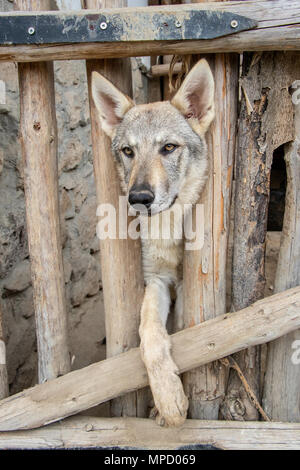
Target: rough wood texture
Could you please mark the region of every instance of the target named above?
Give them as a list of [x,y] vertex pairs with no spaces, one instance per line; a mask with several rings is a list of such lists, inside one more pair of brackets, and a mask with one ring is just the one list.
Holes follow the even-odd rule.
[[[169,72],[169,64],[160,64],[156,65],[153,65],[151,68],[151,75],[154,77],[168,76]],[[173,69],[173,73],[176,74],[182,71],[182,64],[180,63],[176,63]]]
[[0,308],[0,400],[8,396],[9,392],[8,387],[8,380],[6,362],[6,352],[2,323],[2,318],[1,305]]
[[[152,102],[159,101],[163,100],[162,93],[163,95],[163,90],[162,81],[163,80],[158,77],[154,78],[150,79],[152,80],[148,80],[148,102]],[[158,64],[161,65],[159,61],[161,57],[159,52],[157,56],[152,56],[150,59],[151,66],[154,66]],[[160,0],[148,0],[148,5],[151,6],[155,6],[159,5]]]
[[[144,285],[141,260],[140,240],[128,239],[101,240],[100,246],[101,250],[101,264],[105,311],[106,343],[107,358],[116,355],[139,345],[139,336],[138,332],[141,306],[144,292]],[[110,80],[126,94],[131,95],[131,68],[129,59],[112,59],[114,60],[87,61],[87,72],[90,102],[94,166],[94,170],[98,204],[109,203],[115,207],[118,221],[119,215],[119,197],[121,193],[119,181],[111,151],[111,142],[102,132],[97,112],[91,94],[91,71],[96,70]],[[111,405],[111,416],[145,416],[147,404],[143,401],[143,394],[139,392],[114,400]],[[126,0],[106,0],[106,3],[93,0],[86,0],[87,7],[114,6],[120,7],[126,5]],[[127,206],[122,209],[127,212]]]
[[[235,207],[232,278],[232,307],[234,311],[244,308],[263,297],[265,284],[264,262],[265,258],[265,243],[267,224],[270,175],[274,149],[293,138],[293,109],[288,89],[291,84],[291,76],[295,76],[295,57],[289,53],[271,53],[253,54],[249,53],[243,55],[243,69],[241,83],[242,95],[237,144],[235,179]],[[254,420],[258,418],[257,411],[250,402],[236,373],[232,370],[230,374],[226,399],[222,411],[225,419]],[[260,398],[260,348],[251,348],[236,355],[235,358],[256,396]]]
[[[93,44],[54,45],[48,46],[36,45],[28,46],[0,46],[0,61],[7,61],[30,62],[44,60],[87,59],[98,58],[109,58],[154,55],[213,53],[220,52],[231,52],[273,50],[300,50],[300,8],[298,0],[282,0],[260,1],[253,0],[249,1],[224,2],[196,5],[167,5],[169,11],[179,11],[183,8],[187,9],[194,8],[231,11],[252,18],[258,22],[258,27],[255,29],[212,40],[186,41],[170,41],[129,42]],[[151,5],[151,9],[156,8],[159,13],[164,6],[157,7]]]
[[[38,427],[61,419],[123,394],[146,386],[148,381],[147,374],[140,355],[140,350],[137,348],[106,360],[75,371],[48,382],[41,384],[5,399],[0,402],[0,430],[5,431]],[[188,329],[179,332],[172,336],[172,354],[181,373],[191,369],[229,355],[246,347],[271,341],[300,327],[300,287],[264,299],[239,312],[223,315]]]
[[[6,361],[6,347],[4,339],[3,328],[1,305],[0,306],[0,399],[6,398],[9,394],[8,379]],[[0,11],[7,11],[11,9],[11,6],[7,0],[0,0]]]
[[[290,92],[294,94],[294,112],[295,140],[285,146],[285,157],[287,173],[287,188],[283,229],[275,282],[275,292],[280,292],[300,284],[300,157],[300,92],[291,87]],[[293,422],[300,422],[300,366],[297,352],[300,348],[300,331],[298,330],[273,342],[268,345],[268,355],[267,370],[265,378],[263,403],[266,411],[272,419]],[[293,70],[294,76],[290,78],[290,85],[298,79],[298,88],[300,84],[300,61],[298,56],[293,58]],[[292,360],[293,354],[295,358]]]
[[111,418],[73,417],[37,430],[18,431],[5,433],[0,433],[0,449],[78,449],[106,447],[132,447],[144,449],[166,450],[179,448],[190,445],[211,445],[219,449],[234,450],[300,450],[300,425],[292,423],[269,423],[253,422],[243,423],[239,422],[187,420],[180,429],[168,429],[160,427],[153,420],[132,418]]
[[[234,54],[216,54],[214,58],[210,58],[210,63],[215,77],[215,119],[207,135],[208,153],[210,164],[209,179],[199,203],[204,205],[204,245],[202,251],[185,251],[184,258],[184,326],[188,327],[215,317],[226,312],[226,266],[232,180],[235,146],[238,88],[238,56]],[[184,385],[190,404],[188,414],[190,418],[206,419],[218,419],[220,403],[224,399],[227,373],[226,369],[219,363],[212,363],[197,369],[193,370],[184,374]]]
[[[57,154],[57,135],[54,94],[53,64],[45,62],[30,64],[19,64],[20,106],[21,112],[20,121],[22,154],[23,158],[28,238],[33,286],[39,362],[39,382],[52,379],[70,371],[70,360],[68,350],[67,325],[62,255],[59,218],[58,189]],[[15,3],[18,8],[49,8],[49,2],[32,2],[19,0]]]

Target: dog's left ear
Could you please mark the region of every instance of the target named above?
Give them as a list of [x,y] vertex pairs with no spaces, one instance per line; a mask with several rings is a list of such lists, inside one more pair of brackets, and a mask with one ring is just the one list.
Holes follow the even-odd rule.
[[94,71],[92,74],[92,96],[99,114],[100,119],[103,131],[111,138],[113,137],[116,126],[121,122],[126,112],[134,105],[133,101],[119,90],[109,81],[101,75]]
[[179,89],[171,101],[171,104],[174,106],[188,119],[191,126],[200,136],[204,136],[210,125],[214,117],[214,79],[210,67],[205,59],[201,59],[192,69],[187,75]]

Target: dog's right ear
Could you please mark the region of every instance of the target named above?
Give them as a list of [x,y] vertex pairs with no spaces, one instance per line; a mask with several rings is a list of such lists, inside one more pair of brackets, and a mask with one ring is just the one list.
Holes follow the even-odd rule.
[[103,131],[111,138],[113,137],[116,126],[121,122],[125,114],[134,104],[131,99],[120,91],[109,81],[101,75],[94,71],[92,74],[92,96],[99,114],[100,119]]
[[210,125],[214,117],[214,79],[208,63],[205,59],[201,59],[192,69],[187,75],[179,89],[171,101],[171,104],[177,108],[186,118],[193,129],[197,133],[201,136],[204,136]]

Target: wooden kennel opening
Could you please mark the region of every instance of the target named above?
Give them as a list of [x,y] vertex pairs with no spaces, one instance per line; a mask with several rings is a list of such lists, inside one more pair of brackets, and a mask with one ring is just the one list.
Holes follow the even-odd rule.
[[[189,444],[209,444],[228,449],[300,449],[299,398],[300,366],[291,363],[291,344],[300,326],[300,277],[299,157],[300,123],[299,103],[290,96],[300,77],[300,7],[297,0],[217,2],[183,5],[153,6],[127,9],[125,0],[85,0],[84,5],[88,11],[51,11],[51,1],[15,0],[17,11],[0,14],[0,61],[18,62],[21,112],[21,134],[28,234],[34,295],[39,364],[39,385],[8,398],[5,347],[0,323],[0,448],[55,448],[125,446],[161,448],[176,448]],[[98,70],[126,92],[130,90],[130,64],[128,58],[135,55],[207,54],[216,81],[216,118],[207,138],[211,162],[210,178],[201,200],[206,214],[205,243],[201,251],[184,253],[184,329],[172,336],[173,354],[183,376],[183,382],[190,401],[190,418],[181,429],[159,429],[154,422],[144,418],[148,400],[146,371],[140,358],[138,332],[139,312],[144,290],[139,242],[130,239],[101,241],[101,262],[106,321],[107,359],[80,370],[71,372],[68,342],[58,204],[57,135],[54,99],[53,60],[86,59],[89,94],[91,87],[91,71]],[[286,155],[288,185],[284,226],[274,296],[262,299],[267,204],[273,150],[282,144],[287,144]],[[102,133],[91,96],[90,107],[95,180],[98,204],[109,201],[117,207],[120,191],[108,140]],[[259,395],[256,365],[258,352],[254,346],[270,342],[264,396],[265,408],[275,422],[259,422],[258,406],[250,397]],[[234,170],[235,174],[235,214],[232,303],[235,313],[226,313],[226,262]],[[107,400],[112,400],[112,418],[68,417]],[[227,373],[237,363],[250,392],[239,396],[242,386],[237,375]],[[210,16],[221,28],[196,28],[201,16],[207,20]],[[87,34],[75,35],[78,24],[82,24]],[[239,88],[239,55],[244,53]],[[54,29],[46,34],[44,26],[48,21]],[[65,43],[64,35],[66,30],[74,32]],[[231,362],[222,359],[237,352]],[[221,409],[226,419],[217,421]],[[282,123],[275,108],[280,107]]]

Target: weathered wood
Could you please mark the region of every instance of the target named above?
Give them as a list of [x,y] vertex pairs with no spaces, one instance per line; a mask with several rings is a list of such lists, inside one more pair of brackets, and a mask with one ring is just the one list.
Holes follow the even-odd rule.
[[[285,145],[285,158],[287,174],[287,187],[283,228],[274,288],[275,292],[281,292],[291,287],[300,285],[300,160],[300,93],[299,89],[300,81],[300,63],[299,58],[295,57],[293,76],[290,83],[294,82],[298,91],[294,88],[289,89],[293,95],[295,136],[294,141]],[[272,419],[294,422],[300,422],[300,367],[299,363],[300,337],[300,331],[298,330],[273,342],[268,345],[268,358],[265,378],[263,403],[266,411]]]
[[170,429],[157,426],[156,422],[149,419],[127,418],[108,418],[78,417],[70,418],[54,424],[35,430],[31,430],[0,433],[0,449],[77,449],[109,447],[125,448],[130,447],[144,449],[167,450],[176,449],[191,445],[210,445],[220,449],[229,450],[300,450],[300,424],[274,422],[270,423],[221,421],[187,420],[180,429]]
[[[2,314],[1,305],[0,306],[0,399],[6,398],[9,394],[8,378],[6,362],[6,346],[4,338]],[[7,0],[0,0],[0,11],[9,11],[12,7]],[[2,165],[0,169],[0,175],[2,171]]]
[[[154,77],[168,76],[169,72],[169,64],[160,64],[156,65],[153,65],[151,68],[151,75]],[[180,63],[176,63],[173,69],[173,73],[176,74],[177,74],[182,71],[182,64]]]
[[0,307],[0,400],[8,396],[9,392],[8,385],[8,379],[6,363],[6,348],[4,338],[2,322],[2,316],[1,305]]
[[[300,7],[297,0],[282,0],[260,1],[253,0],[237,2],[224,2],[196,5],[176,5],[168,6],[168,11],[175,13],[193,8],[230,11],[247,16],[257,21],[258,25],[257,29],[242,32],[228,36],[211,40],[185,41],[159,41],[104,43],[100,45],[95,43],[60,45],[54,45],[0,46],[0,61],[30,62],[44,60],[89,59],[155,55],[212,53],[221,52],[231,52],[273,50],[300,50]],[[155,9],[158,13],[163,12],[164,6],[157,7],[156,6],[139,8],[140,12],[147,8]]]
[[[162,81],[159,77],[155,77],[148,81],[148,102],[152,102],[161,101],[163,100],[163,92]],[[160,54],[159,52],[157,56],[152,56],[150,59],[151,66],[154,66],[158,64],[161,58]],[[148,5],[152,7],[160,4],[160,0],[148,0]]]
[[[161,81],[160,77],[153,77],[152,79],[148,81],[148,102],[162,101],[162,90]],[[157,60],[157,57],[151,57],[151,64],[154,66]]]
[[[185,251],[184,258],[184,326],[188,327],[215,317],[226,312],[226,266],[230,211],[231,191],[235,146],[237,117],[238,81],[238,69],[239,59],[236,54],[216,54],[213,58],[209,58],[215,81],[215,119],[207,135],[208,155],[210,161],[209,178],[203,193],[199,201],[204,207],[204,245],[202,250],[194,251]],[[200,368],[187,372],[183,379],[186,392],[189,398],[189,417],[201,419],[218,419],[220,404],[224,398],[226,385],[227,371],[220,363],[211,363]]]
[[[67,326],[61,240],[60,231],[58,195],[57,147],[57,132],[55,110],[53,63],[42,62],[32,64],[19,64],[20,106],[20,113],[21,142],[24,170],[24,180],[28,237],[34,295],[35,315],[36,320],[39,366],[39,382],[52,379],[70,371],[70,361],[68,349]],[[40,2],[17,0],[16,5],[19,9],[26,8],[49,8],[49,1]]]
[[[247,54],[243,58],[243,69],[241,82],[242,96],[238,132],[235,178],[235,203],[232,282],[232,305],[234,311],[244,308],[264,296],[265,278],[265,244],[267,225],[270,175],[274,149],[293,138],[293,111],[288,89],[297,69],[295,55],[288,53]],[[230,374],[226,399],[222,411],[226,419],[249,420],[258,420],[257,411],[250,401],[236,373],[232,370]],[[256,396],[260,398],[260,348],[251,348],[236,355],[235,359]]]
[[[61,419],[123,394],[146,386],[148,382],[147,373],[141,358],[138,348],[70,373],[48,382],[41,384],[5,399],[0,402],[0,430],[5,431],[38,427]],[[184,372],[188,370],[224,357],[249,346],[265,343],[296,329],[300,327],[300,287],[264,299],[239,312],[223,315],[188,329],[179,332],[172,336],[172,353],[180,372]]]
[[[100,242],[102,279],[104,296],[106,336],[106,346],[107,358],[116,355],[139,345],[139,336],[138,332],[140,313],[144,290],[144,285],[142,269],[140,240],[133,240],[129,238],[112,240],[108,238]],[[91,72],[96,70],[110,80],[127,95],[131,95],[131,67],[129,59],[112,59],[114,60],[87,61],[87,73],[90,103],[93,150],[94,171],[98,205],[108,203],[112,204],[116,210],[116,216],[119,221],[119,211],[123,211],[124,220],[126,220],[127,205],[119,207],[119,198],[122,194],[120,189],[119,180],[111,150],[111,142],[102,131],[97,112],[91,95]],[[141,402],[143,395],[139,392],[114,400],[111,405],[111,412],[113,416],[139,416],[144,417],[146,404]],[[87,7],[94,8],[102,6],[126,6],[126,0],[108,0],[104,3],[97,0],[87,0]]]

